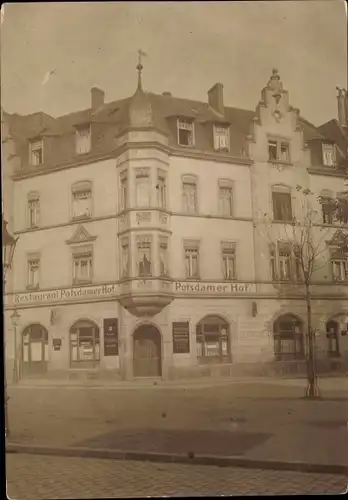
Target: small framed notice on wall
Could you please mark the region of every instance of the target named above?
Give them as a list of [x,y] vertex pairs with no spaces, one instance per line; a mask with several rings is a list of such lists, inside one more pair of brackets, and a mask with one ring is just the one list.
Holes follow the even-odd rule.
[[104,320],[104,356],[115,356],[119,354],[118,345],[118,318],[108,318]]
[[190,335],[189,322],[172,322],[173,346],[173,354],[186,353],[190,353]]

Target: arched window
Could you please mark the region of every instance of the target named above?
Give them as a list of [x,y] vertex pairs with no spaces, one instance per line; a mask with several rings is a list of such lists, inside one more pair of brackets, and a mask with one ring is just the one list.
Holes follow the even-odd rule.
[[98,326],[88,320],[79,320],[70,328],[70,352],[71,366],[74,367],[87,368],[96,366],[100,361],[100,335]]
[[231,360],[230,348],[229,327],[228,323],[223,319],[217,316],[207,316],[198,323],[196,327],[197,354],[198,362],[201,363],[217,363],[230,362]]
[[25,328],[22,335],[22,371],[24,376],[26,375],[45,372],[47,368],[48,356],[48,332],[41,324],[32,324]]
[[333,358],[339,357],[340,353],[339,338],[340,325],[336,322],[338,321],[331,320],[326,323],[326,337],[328,341],[328,345],[327,350],[328,356],[332,357]]
[[283,360],[300,359],[304,357],[303,327],[303,323],[295,316],[291,314],[287,314],[279,317],[274,323],[273,327],[274,341],[274,350],[276,359]]

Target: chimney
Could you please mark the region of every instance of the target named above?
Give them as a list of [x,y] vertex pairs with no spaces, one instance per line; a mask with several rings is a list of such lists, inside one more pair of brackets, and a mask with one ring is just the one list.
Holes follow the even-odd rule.
[[336,87],[336,88],[338,92],[337,98],[338,106],[338,121],[341,126],[347,126],[347,92],[346,90],[342,88]]
[[104,101],[105,93],[100,89],[94,86],[91,90],[91,106],[92,110],[95,110],[104,105]]
[[216,83],[208,92],[208,100],[209,106],[213,108],[216,111],[221,114],[224,114],[223,92],[223,85],[220,83]]

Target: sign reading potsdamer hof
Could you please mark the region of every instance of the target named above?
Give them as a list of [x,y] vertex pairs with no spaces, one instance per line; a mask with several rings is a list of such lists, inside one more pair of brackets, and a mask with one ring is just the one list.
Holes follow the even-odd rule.
[[174,292],[181,294],[188,294],[211,295],[223,296],[253,293],[256,293],[256,285],[253,283],[225,283],[227,282],[220,283],[198,282],[178,282],[178,281],[174,283]]
[[35,291],[24,293],[14,293],[11,298],[7,295],[5,305],[27,305],[31,304],[36,305],[64,302],[71,302],[83,300],[96,300],[111,297],[116,297],[118,293],[118,286],[115,284],[106,284],[106,285],[79,287],[63,288],[62,289],[42,291]]

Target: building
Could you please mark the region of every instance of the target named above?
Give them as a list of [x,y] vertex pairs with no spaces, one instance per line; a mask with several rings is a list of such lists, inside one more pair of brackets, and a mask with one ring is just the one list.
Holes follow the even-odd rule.
[[[3,114],[16,151],[11,162],[13,195],[4,217],[11,218],[13,232],[19,238],[5,301],[6,354],[10,380],[11,366],[18,364],[22,378],[34,375],[49,377],[130,379],[143,376],[179,377],[265,373],[305,370],[306,336],[306,307],[302,285],[296,282],[294,250],[282,235],[293,215],[301,217],[301,193],[295,187],[299,185],[321,196],[334,196],[343,189],[343,176],[334,166],[342,152],[338,138],[308,122],[289,103],[289,93],[283,89],[278,72],[274,69],[254,112],[224,105],[223,86],[219,82],[208,91],[207,103],[175,98],[168,92],[158,95],[142,91],[142,65],[138,63],[138,87],[132,97],[106,104],[103,91],[93,87],[89,109],[56,118],[42,112],[27,116]],[[313,238],[317,242],[324,232],[324,264],[315,275],[312,291],[313,324],[316,330],[316,354],[323,371],[348,363],[348,271],[347,256],[336,253],[339,236],[348,226],[335,224],[313,195],[311,203],[320,215],[313,225]],[[21,318],[15,333],[9,317],[16,308]]]

